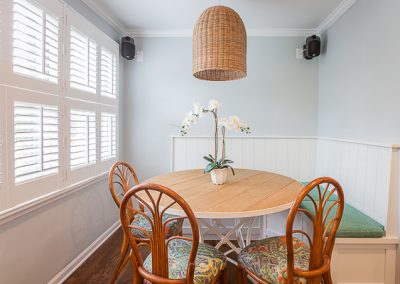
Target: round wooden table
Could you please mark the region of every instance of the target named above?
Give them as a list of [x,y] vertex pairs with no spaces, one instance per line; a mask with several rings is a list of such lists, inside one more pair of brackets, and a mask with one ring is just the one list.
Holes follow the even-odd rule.
[[[160,175],[146,180],[145,183],[156,183],[168,187],[185,199],[193,211],[199,223],[202,234],[204,225],[209,232],[216,234],[220,238],[220,242],[215,246],[218,248],[225,244],[229,245],[232,249],[225,253],[228,254],[234,251],[238,254],[242,248],[250,243],[253,225],[257,217],[279,212],[290,208],[303,187],[298,181],[282,175],[258,170],[240,169],[235,170],[235,175],[229,174],[228,181],[223,185],[213,185],[209,174],[204,174],[202,170],[197,169],[176,172]],[[232,218],[236,219],[234,228],[227,228],[220,219]],[[183,211],[172,208],[167,212],[177,215],[182,215]],[[238,241],[239,247],[236,246],[229,240],[234,233]],[[244,227],[248,227],[246,236],[244,237],[242,232]],[[170,203],[163,204],[161,200],[160,206],[166,206]]]

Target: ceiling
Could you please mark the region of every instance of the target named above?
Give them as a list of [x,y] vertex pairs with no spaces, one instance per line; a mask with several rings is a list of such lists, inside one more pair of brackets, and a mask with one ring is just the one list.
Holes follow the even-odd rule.
[[[139,33],[150,33],[166,31],[180,33],[188,32],[192,30],[196,20],[203,10],[214,5],[218,5],[218,1],[213,0],[81,0],[124,32]],[[244,22],[249,34],[265,31],[306,31],[313,32],[329,21],[329,17],[345,12],[356,0],[220,0],[220,4],[231,7],[239,13]]]

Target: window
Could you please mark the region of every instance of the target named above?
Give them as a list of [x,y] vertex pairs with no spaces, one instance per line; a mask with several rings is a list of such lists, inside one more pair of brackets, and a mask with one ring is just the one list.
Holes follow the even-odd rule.
[[78,89],[92,93],[96,93],[97,75],[97,46],[96,42],[90,39],[85,35],[73,27],[71,27],[71,35],[70,42],[71,40],[70,55],[70,86]]
[[59,35],[58,19],[54,17],[30,2],[25,0],[14,0],[13,21],[13,72],[56,83],[58,79],[58,39]]
[[56,107],[31,104],[20,102],[14,102],[14,135],[15,183],[18,183],[46,175],[57,173],[59,168],[58,128],[59,123],[58,118],[58,110]]
[[75,169],[79,167],[96,163],[96,116],[95,112],[85,111],[78,110],[72,109],[70,113],[70,163],[71,169]]
[[101,55],[101,96],[107,96],[112,98],[116,98],[117,88],[117,64],[116,55],[104,48],[102,48]]
[[115,114],[103,112],[101,114],[101,160],[103,161],[111,158],[116,157],[116,118]]
[[117,136],[119,45],[83,17],[73,10],[61,0],[0,0],[0,145],[0,216],[2,211],[50,194],[60,192],[69,186],[76,185],[105,173],[117,159]]

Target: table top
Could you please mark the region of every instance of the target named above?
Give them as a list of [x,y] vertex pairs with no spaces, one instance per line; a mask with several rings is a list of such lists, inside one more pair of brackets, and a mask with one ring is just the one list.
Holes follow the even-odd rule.
[[[145,181],[145,183],[155,183],[163,185],[171,189],[184,198],[191,208],[197,218],[239,218],[260,216],[279,212],[290,208],[303,188],[302,184],[295,180],[285,176],[273,173],[258,170],[240,169],[235,170],[235,176],[230,171],[227,182],[223,185],[216,185],[212,184],[210,174],[204,174],[202,170],[197,169],[170,173],[154,177]],[[182,211],[172,209],[167,212],[178,215],[182,215]],[[160,206],[167,206],[170,201],[161,201]]]

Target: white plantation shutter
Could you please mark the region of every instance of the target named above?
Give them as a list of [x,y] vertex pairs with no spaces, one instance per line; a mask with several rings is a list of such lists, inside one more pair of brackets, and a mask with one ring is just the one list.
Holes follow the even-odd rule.
[[116,98],[117,90],[117,56],[113,53],[102,47],[101,54],[101,96],[107,96],[112,98]]
[[116,136],[117,132],[116,131],[116,115],[112,113],[102,112],[101,115],[101,160],[103,161],[112,158],[116,157],[116,142],[117,144]]
[[71,44],[70,49],[70,87],[78,89],[92,93],[96,93],[97,79],[97,46],[96,42],[90,39],[90,38],[73,27],[71,27],[71,35],[70,40]]
[[58,82],[58,49],[59,27],[58,18],[49,14],[29,1],[25,0],[14,0],[13,21],[13,72],[29,76],[40,79],[47,80],[54,83]]
[[14,102],[14,140],[15,182],[17,183],[33,179],[58,172],[59,166],[58,128],[59,123],[57,107],[20,102]]
[[72,109],[70,113],[70,165],[72,170],[79,167],[96,163],[96,116],[95,112],[85,111],[78,110]]

